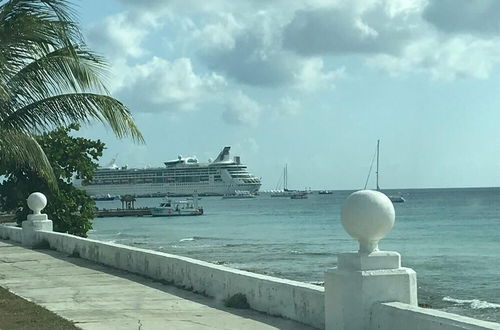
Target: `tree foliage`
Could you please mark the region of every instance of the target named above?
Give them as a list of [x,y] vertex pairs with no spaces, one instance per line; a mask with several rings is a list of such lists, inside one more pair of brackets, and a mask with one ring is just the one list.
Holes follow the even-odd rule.
[[104,143],[79,137],[74,137],[69,134],[72,130],[79,130],[79,125],[73,124],[65,128],[60,128],[35,138],[43,150],[51,165],[52,170],[56,177],[58,189],[51,189],[47,182],[37,172],[27,168],[17,168],[7,176],[7,180],[0,185],[1,207],[4,211],[15,212],[18,224],[22,222],[30,212],[25,199],[33,192],[41,192],[46,195],[48,202],[44,211],[54,223],[54,230],[85,237],[88,230],[92,228],[91,220],[95,217],[95,202],[83,191],[75,188],[72,184],[72,178],[76,176],[84,182],[90,182],[98,165],[97,160],[102,154],[104,147]]
[[92,52],[86,45],[78,27],[75,13],[67,0],[10,0],[0,2],[0,175],[17,171],[23,172],[28,168],[39,173],[41,177],[49,180],[53,188],[57,187],[49,161],[35,138],[36,135],[46,133],[57,127],[66,126],[72,123],[89,123],[96,120],[109,125],[118,137],[130,136],[139,142],[143,141],[142,135],[134,123],[128,109],[120,102],[109,96],[103,82],[106,75],[106,64],[103,58]]

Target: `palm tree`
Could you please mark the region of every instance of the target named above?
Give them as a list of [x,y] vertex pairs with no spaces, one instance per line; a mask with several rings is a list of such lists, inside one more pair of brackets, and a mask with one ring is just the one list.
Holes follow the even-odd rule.
[[35,140],[34,136],[71,123],[89,123],[96,120],[109,125],[118,137],[131,136],[136,142],[143,142],[143,137],[134,123],[129,110],[121,103],[110,96],[103,83],[106,71],[106,64],[103,58],[95,54],[87,48],[76,22],[76,15],[67,0],[10,0],[0,2],[0,175],[16,168],[29,168],[38,172],[54,185],[54,179],[51,168],[43,151]]

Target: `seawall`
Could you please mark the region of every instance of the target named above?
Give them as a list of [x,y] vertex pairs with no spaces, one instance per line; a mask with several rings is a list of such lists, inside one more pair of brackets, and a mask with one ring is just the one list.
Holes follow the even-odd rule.
[[[36,231],[38,245],[76,256],[144,276],[180,287],[221,300],[226,299],[238,293],[244,294],[251,308],[272,315],[279,316],[297,321],[320,329],[324,329],[324,287],[248,272],[185,257],[170,254],[88,239],[62,233],[46,231]],[[22,229],[16,227],[0,226],[0,238],[22,243]]]

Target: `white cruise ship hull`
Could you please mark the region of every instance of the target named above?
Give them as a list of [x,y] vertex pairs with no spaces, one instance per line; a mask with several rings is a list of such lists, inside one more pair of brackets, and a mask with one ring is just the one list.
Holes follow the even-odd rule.
[[229,147],[224,147],[216,159],[208,163],[199,163],[195,157],[184,157],[180,156],[175,160],[165,162],[165,167],[136,169],[124,167],[119,167],[114,164],[96,170],[93,181],[83,186],[79,180],[74,181],[75,186],[86,191],[90,196],[101,195],[124,195],[147,196],[184,196],[196,194],[201,195],[221,195],[236,194],[236,191],[247,191],[251,193],[257,192],[261,185],[260,179],[247,172],[247,166],[241,163],[239,157],[229,158]]
[[77,186],[86,191],[89,196],[106,194],[115,195],[127,195],[144,196],[153,195],[186,196],[190,196],[197,192],[198,195],[211,196],[215,196],[231,194],[235,194],[235,190],[246,190],[252,193],[256,192],[260,189],[260,184],[234,184],[229,189],[227,184],[220,184],[215,183],[203,185],[176,186],[165,184],[123,184],[99,185]]

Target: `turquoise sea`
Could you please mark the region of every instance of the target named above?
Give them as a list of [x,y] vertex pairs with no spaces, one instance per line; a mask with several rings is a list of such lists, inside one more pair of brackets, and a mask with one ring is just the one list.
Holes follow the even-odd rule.
[[[336,265],[336,253],[357,250],[357,243],[347,235],[340,224],[340,207],[351,191],[336,191],[330,195],[311,194],[308,199],[294,200],[283,198],[273,198],[264,193],[254,199],[238,200],[217,197],[203,197],[200,202],[206,212],[203,216],[187,217],[154,218],[150,217],[100,218],[94,220],[93,229],[89,234],[90,238],[156,250],[181,255],[273,276],[308,282],[322,282],[325,270]],[[403,266],[414,268],[417,273],[420,302],[433,308],[492,321],[500,322],[500,188],[476,188],[472,189],[428,189],[387,191],[387,193],[401,193],[408,202],[396,205],[396,222],[394,228],[379,244],[380,250],[393,250],[401,253]],[[162,199],[157,198],[144,198],[137,201],[135,206],[157,206]],[[98,202],[98,208],[114,208],[120,206],[120,201]]]

